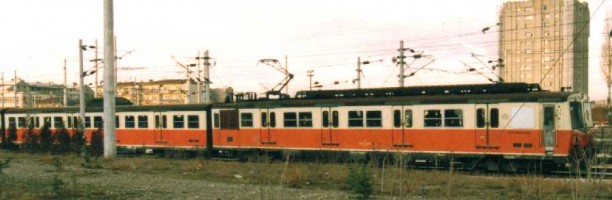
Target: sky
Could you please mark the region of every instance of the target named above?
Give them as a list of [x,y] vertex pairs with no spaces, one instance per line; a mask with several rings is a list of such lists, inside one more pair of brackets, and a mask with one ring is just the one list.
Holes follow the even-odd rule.
[[[118,81],[144,81],[164,79],[183,79],[186,73],[177,63],[188,64],[197,62],[194,57],[208,49],[214,65],[211,69],[212,88],[231,87],[236,91],[250,91],[261,93],[272,88],[285,77],[269,65],[258,64],[259,59],[278,59],[295,77],[289,84],[289,94],[309,89],[308,69],[314,71],[313,82],[318,82],[322,89],[348,89],[357,87],[353,81],[356,77],[357,58],[371,63],[363,66],[362,88],[397,87],[399,69],[391,58],[398,55],[399,41],[404,40],[404,46],[426,56],[420,59],[410,59],[407,74],[415,72],[414,76],[406,78],[405,85],[410,86],[476,83],[490,83],[489,78],[496,79],[489,61],[498,59],[498,29],[496,25],[503,0],[463,0],[403,1],[399,0],[341,1],[318,0],[300,1],[274,0],[230,0],[226,1],[200,0],[125,0],[114,2],[114,21],[118,55],[122,57],[118,62],[118,68],[138,68],[138,70],[119,70]],[[14,75],[29,82],[53,82],[62,85],[64,60],[67,59],[68,83],[78,82],[78,42],[81,38],[87,46],[98,43],[99,57],[103,57],[103,0],[6,0],[0,7],[0,69],[6,81],[10,81]],[[592,17],[589,55],[590,97],[595,100],[605,99],[607,87],[600,69],[601,41],[608,32],[603,30],[605,12],[611,11],[610,3],[605,0],[588,0]],[[84,53],[86,61],[94,58],[95,51],[89,50]],[[84,82],[93,83],[95,78],[89,75]],[[85,70],[92,68],[94,63],[85,62]],[[478,72],[468,72],[468,68],[476,68]],[[482,33],[484,27],[489,27],[489,31]]]

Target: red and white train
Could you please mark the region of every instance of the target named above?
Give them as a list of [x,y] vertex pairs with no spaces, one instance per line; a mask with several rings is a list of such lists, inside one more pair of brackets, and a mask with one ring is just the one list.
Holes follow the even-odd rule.
[[[590,135],[585,132],[592,124],[589,104],[586,97],[580,93],[542,91],[537,84],[511,83],[480,85],[444,86],[351,90],[315,91],[302,91],[297,93],[296,98],[286,99],[257,99],[207,105],[116,106],[116,136],[118,147],[161,150],[166,149],[200,149],[207,148],[226,153],[261,152],[292,153],[303,156],[321,154],[403,155],[409,161],[415,163],[445,163],[452,162],[468,169],[485,168],[490,170],[525,169],[533,164],[553,166],[563,166],[573,161],[578,152],[582,152],[591,145]],[[1,111],[3,134],[11,125],[18,129],[19,139],[30,121],[38,128],[44,123],[49,123],[53,129],[63,126],[74,128],[79,109],[75,107],[63,108],[5,109]],[[102,107],[88,107],[85,122],[88,137],[96,127],[102,126]]]

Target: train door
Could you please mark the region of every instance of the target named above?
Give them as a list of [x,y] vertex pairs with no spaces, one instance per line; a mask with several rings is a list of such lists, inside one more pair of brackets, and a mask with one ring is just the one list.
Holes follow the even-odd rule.
[[335,107],[321,107],[321,117],[322,121],[321,136],[322,145],[339,145],[338,139],[335,137],[334,133],[339,126],[339,112],[337,108]]
[[493,131],[499,127],[499,109],[497,104],[476,104],[475,109],[476,124],[475,125],[475,143],[477,148],[499,148],[499,141],[501,136],[499,132]]
[[552,104],[545,104],[543,107],[543,118],[542,122],[543,136],[543,143],[547,155],[552,154],[552,153],[554,149],[556,133],[555,122],[555,106]]
[[168,142],[163,138],[165,129],[167,129],[167,115],[161,112],[154,112],[155,119],[154,136],[155,143],[162,143],[164,144]]
[[392,143],[394,147],[408,147],[413,145],[409,141],[409,130],[412,126],[413,119],[412,118],[413,114],[411,109],[406,106],[403,105],[399,106],[392,106],[393,116],[393,126],[391,135],[392,139]]
[[276,143],[273,139],[271,135],[272,129],[276,127],[276,113],[268,108],[264,109],[260,109],[261,119],[260,135],[260,139],[262,144],[272,144]]

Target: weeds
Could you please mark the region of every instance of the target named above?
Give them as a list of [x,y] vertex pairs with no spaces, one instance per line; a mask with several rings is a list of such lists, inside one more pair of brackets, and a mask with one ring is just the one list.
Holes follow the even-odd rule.
[[0,161],[0,174],[3,174],[3,169],[8,168],[10,165],[9,164],[11,160],[11,158],[7,158],[3,159],[3,161]]
[[346,183],[349,189],[355,194],[356,194],[355,199],[370,199],[371,194],[373,193],[373,189],[372,180],[371,176],[366,165],[363,165],[357,169],[353,166],[349,166],[349,173],[347,178]]

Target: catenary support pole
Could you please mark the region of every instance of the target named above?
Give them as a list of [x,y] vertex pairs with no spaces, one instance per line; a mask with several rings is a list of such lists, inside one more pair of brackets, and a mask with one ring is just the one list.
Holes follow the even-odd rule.
[[84,83],[83,64],[83,46],[82,39],[80,39],[78,49],[79,47],[79,120],[80,124],[78,125],[82,126],[84,122],[85,118],[85,97],[84,93],[85,89]]
[[206,104],[210,104],[211,99],[209,98],[211,97],[210,90],[210,59],[209,52],[207,49],[204,53],[204,70],[205,88],[205,102]]
[[113,7],[113,0],[104,0],[104,6],[103,4],[104,12],[103,11],[104,19],[104,61],[105,65],[104,76],[104,91],[103,95],[104,103],[104,111],[103,115],[104,127],[104,158],[111,158],[116,156],[116,147],[115,124],[115,98],[116,94],[115,63],[114,42]]
[[63,69],[64,73],[63,92],[63,106],[66,107],[68,106],[67,93],[68,89],[67,88],[67,61],[68,60],[64,59],[64,65]]

